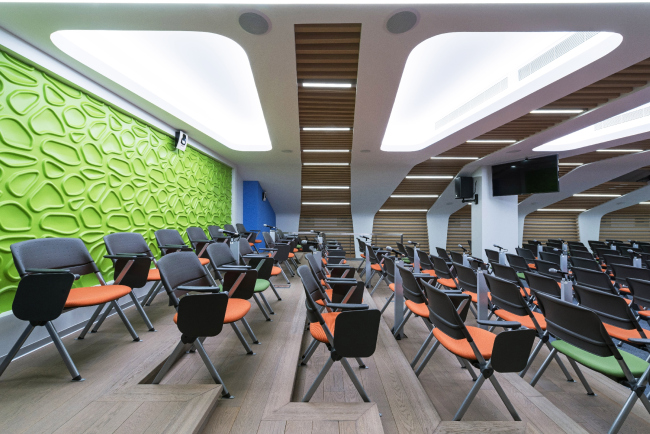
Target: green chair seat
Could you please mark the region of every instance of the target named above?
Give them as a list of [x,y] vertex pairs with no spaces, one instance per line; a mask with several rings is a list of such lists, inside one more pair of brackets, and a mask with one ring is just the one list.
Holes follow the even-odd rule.
[[411,263],[410,259],[404,258],[403,261],[405,263]]
[[295,248],[302,249],[302,245],[299,244],[295,246],[297,247]]
[[517,275],[520,279],[524,279],[526,278],[524,273],[522,273],[518,272]]
[[270,284],[270,281],[262,279],[257,279],[256,282],[254,292],[262,292],[269,288]]
[[[597,356],[574,346],[564,341],[556,340],[550,343],[555,348],[561,353],[573,359],[577,362],[585,366],[610,377],[617,378],[626,378],[618,362],[614,356],[606,357]],[[635,377],[640,377],[647,368],[650,365],[642,359],[622,350],[619,350],[624,360]]]

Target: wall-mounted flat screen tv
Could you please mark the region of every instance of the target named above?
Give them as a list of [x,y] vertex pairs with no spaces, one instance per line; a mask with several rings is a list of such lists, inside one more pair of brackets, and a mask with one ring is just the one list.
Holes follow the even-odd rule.
[[501,196],[527,194],[559,192],[559,185],[558,154],[538,158],[528,159],[492,166],[492,182],[493,196]]

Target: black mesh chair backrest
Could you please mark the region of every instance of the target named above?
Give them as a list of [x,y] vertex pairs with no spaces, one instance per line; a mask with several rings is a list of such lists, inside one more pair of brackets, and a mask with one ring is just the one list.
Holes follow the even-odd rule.
[[614,264],[628,265],[631,266],[633,265],[633,260],[631,257],[618,255],[604,254],[602,258],[605,261],[606,265],[611,267]]
[[192,252],[176,252],[162,257],[158,262],[158,266],[163,284],[168,292],[172,292],[182,285],[195,286],[212,286],[212,282],[208,278],[206,270],[201,264],[199,258]]
[[499,262],[499,252],[494,250],[489,249],[485,249],[485,252],[488,259],[488,262]]
[[364,358],[371,357],[375,351],[381,315],[380,311],[376,309],[351,312],[351,311],[340,313],[336,318],[335,322],[334,347],[338,355],[342,357],[360,357]]
[[520,285],[520,281],[516,271],[512,267],[494,262],[491,263],[495,276],[508,281],[512,282],[517,285]]
[[562,278],[561,274],[558,273],[550,270],[559,270],[559,266],[555,263],[549,261],[539,260],[535,260],[534,263],[536,267],[537,272],[542,275],[549,277],[559,282]]
[[525,272],[526,280],[528,284],[529,288],[537,293],[543,293],[554,297],[561,298],[561,290],[558,283],[555,279],[531,272]]
[[455,264],[463,264],[463,255],[461,252],[451,251],[450,252],[451,261]]
[[457,279],[458,285],[460,290],[475,293],[477,292],[477,277],[475,272],[469,267],[464,266],[459,264],[455,264],[454,267],[456,271],[457,275]]
[[[534,262],[533,261],[535,260],[535,256],[532,251],[527,248],[522,248],[518,247],[514,250],[516,250],[517,254],[518,255],[524,258],[529,264]],[[536,249],[535,252],[536,254]]]
[[430,256],[433,261],[433,266],[436,274],[439,279],[452,279],[453,276],[449,267],[444,259],[437,256]]
[[418,250],[418,256],[420,263],[421,268],[425,270],[432,270],[434,269],[434,265],[432,261],[427,253],[421,250]]
[[487,274],[485,274],[486,282],[492,297],[491,302],[500,308],[519,316],[530,316],[530,311],[526,302],[522,297],[519,286],[511,281]]
[[619,360],[623,359],[609,336],[597,314],[591,310],[541,294],[537,294],[539,304],[544,313],[547,324],[547,329],[553,336],[562,340],[583,350],[601,357],[615,356]]
[[214,267],[218,267],[226,265],[238,264],[238,260],[234,256],[230,248],[227,244],[223,243],[213,243],[208,246],[206,250],[206,254],[211,263]]
[[317,300],[323,299],[320,289],[312,273],[307,265],[302,265],[298,268],[297,272],[301,279],[306,296],[305,303],[307,310],[307,318],[310,323],[317,322],[323,323],[322,317],[319,311],[319,307],[316,303]]
[[638,305],[645,307],[650,307],[650,281],[631,278],[627,278],[627,285],[633,293],[633,301]]
[[427,296],[429,300],[429,307],[430,313],[429,318],[433,325],[445,334],[457,340],[471,338],[465,327],[464,322],[453,303],[447,294],[437,289],[431,285],[425,283],[425,288]]
[[577,284],[597,289],[616,295],[618,294],[611,281],[610,277],[602,271],[595,271],[576,267],[572,269]]
[[150,258],[154,259],[154,256],[141,233],[127,232],[125,233],[115,233],[107,235],[103,237],[106,249],[109,255],[132,253],[140,254],[144,253]]
[[588,269],[596,271],[601,271],[602,269],[600,265],[596,260],[592,259],[586,259],[572,256],[568,259],[573,267],[577,267],[585,269]]
[[606,323],[622,329],[631,330],[641,329],[628,305],[625,300],[621,297],[606,293],[599,290],[580,285],[574,285],[573,289],[580,305],[589,309],[597,313],[603,323]]
[[217,336],[222,330],[229,298],[226,293],[220,293],[218,294],[203,294],[187,296],[180,300],[178,308],[177,326],[181,333],[192,340],[192,338]]
[[594,259],[594,257],[589,251],[585,251],[577,250],[573,249],[570,253],[572,257],[574,257],[592,260]]
[[[230,294],[230,298],[247,300],[253,297],[255,288],[255,285],[259,275],[255,269],[251,269],[245,272],[245,275],[235,290],[234,293]],[[241,272],[235,271],[227,271],[223,277],[223,292],[229,293],[234,284],[241,278]]]
[[421,304],[422,303],[426,303],[427,301],[417,280],[413,274],[410,270],[403,267],[397,266],[402,280],[403,294],[406,300],[409,300],[415,303]]
[[74,282],[74,274],[67,272],[59,272],[55,273],[30,274],[23,277],[19,282],[12,305],[12,312],[15,317],[21,320],[30,322],[33,324],[41,324],[54,320],[59,317],[62,313],[70,291]]
[[179,249],[167,248],[161,248],[161,246],[170,245],[186,245],[180,234],[177,230],[173,229],[162,229],[160,230],[156,230],[154,234],[159,247],[161,251],[162,255],[173,252]]
[[440,247],[436,247],[437,256],[438,256],[447,262],[451,262],[451,260],[448,255],[446,249]]
[[611,267],[617,283],[626,284],[626,279],[630,278],[643,280],[650,281],[650,270],[646,268],[638,268],[630,265],[612,264]]
[[66,269],[74,274],[85,275],[99,272],[99,270],[82,240],[75,238],[41,238],[43,239],[28,240],[12,244],[10,248],[17,271],[21,277],[25,275],[27,269]]
[[522,272],[529,271],[528,261],[521,256],[509,253],[506,253],[507,260],[511,267],[517,272]]
[[556,253],[551,253],[542,251],[541,253],[540,251],[540,259],[546,261],[554,263],[558,267],[560,266],[561,262],[561,258],[560,254]]

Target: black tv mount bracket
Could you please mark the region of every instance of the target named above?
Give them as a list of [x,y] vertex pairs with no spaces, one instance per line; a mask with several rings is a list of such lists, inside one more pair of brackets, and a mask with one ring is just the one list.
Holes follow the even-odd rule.
[[475,193],[473,199],[461,199],[462,201],[462,203],[470,203],[477,204],[479,203],[478,194]]

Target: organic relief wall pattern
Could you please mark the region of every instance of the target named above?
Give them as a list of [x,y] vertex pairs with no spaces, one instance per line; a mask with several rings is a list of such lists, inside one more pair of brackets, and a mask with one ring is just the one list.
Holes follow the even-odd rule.
[[[19,241],[43,237],[79,237],[84,241],[103,271],[110,275],[111,263],[101,258],[105,253],[102,237],[111,232],[133,231],[142,233],[153,248],[155,230],[163,228],[178,228],[185,237],[186,226],[231,223],[231,168],[189,148],[183,154],[174,150],[173,139],[65,84],[60,82],[0,51],[0,312],[9,311],[19,279],[9,249],[11,244]],[[95,285],[97,281],[92,277],[79,285]]]

